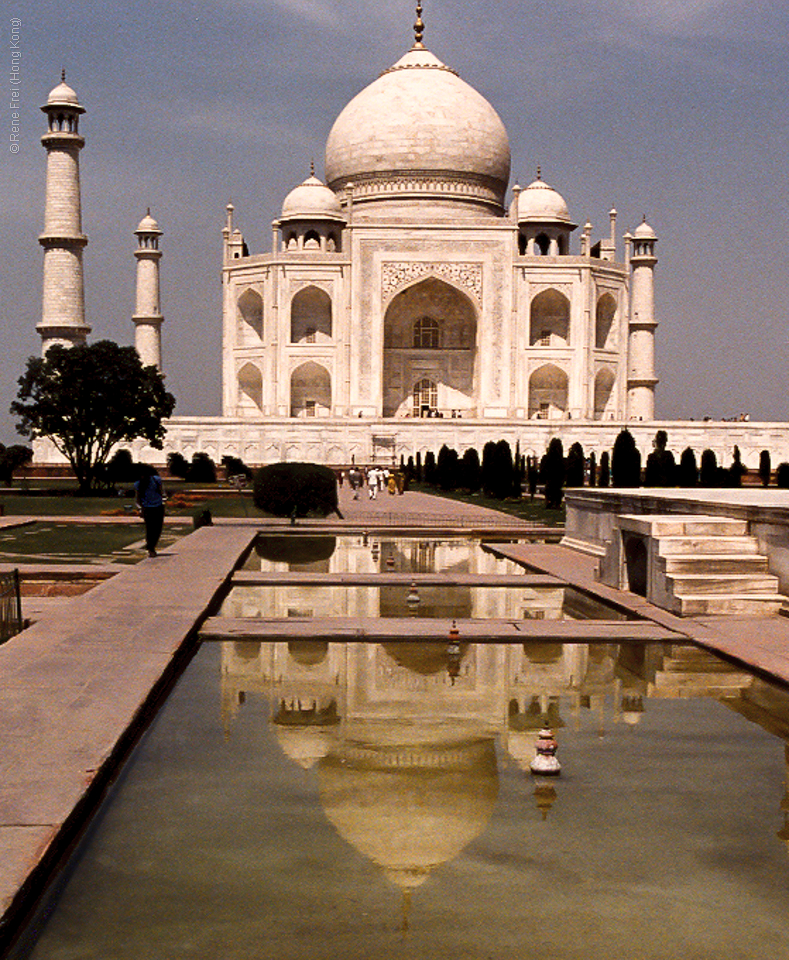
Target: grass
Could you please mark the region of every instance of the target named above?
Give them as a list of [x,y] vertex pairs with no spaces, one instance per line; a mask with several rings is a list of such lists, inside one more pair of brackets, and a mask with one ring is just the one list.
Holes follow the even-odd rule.
[[523,520],[549,526],[559,526],[564,524],[566,513],[564,505],[560,510],[547,510],[542,499],[537,497],[533,502],[527,499],[513,499],[500,500],[487,497],[481,492],[472,494],[460,491],[445,491],[423,484],[411,484],[410,488],[436,496],[471,504],[505,513]]
[[[140,519],[135,519],[126,524],[74,524],[42,521],[27,525],[0,530],[0,562],[4,564],[57,563],[103,563],[107,562],[134,563],[146,555],[144,543],[144,527]],[[165,547],[191,531],[191,524],[168,525],[162,533],[161,546]]]

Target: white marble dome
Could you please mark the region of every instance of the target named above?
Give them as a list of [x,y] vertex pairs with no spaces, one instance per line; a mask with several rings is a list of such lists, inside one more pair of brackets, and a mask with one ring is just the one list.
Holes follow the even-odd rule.
[[57,86],[50,91],[47,100],[47,105],[68,105],[76,107],[80,106],[76,92],[63,80]]
[[510,146],[506,130],[496,111],[483,97],[429,51],[417,45],[348,103],[335,122],[327,139],[325,175],[330,188],[338,192],[351,182],[354,186],[354,202],[408,194],[418,197],[425,195],[464,200],[501,207],[509,178]]
[[143,217],[135,231],[135,234],[144,233],[154,233],[161,234],[162,232],[156,220],[151,215],[149,209],[144,217]]
[[636,228],[633,235],[636,239],[652,240],[656,240],[657,237],[652,227],[647,222],[645,217],[642,223]]
[[519,193],[517,204],[517,218],[519,222],[555,222],[570,223],[570,214],[565,200],[557,191],[546,183],[539,177]]
[[340,202],[334,192],[312,174],[287,195],[283,203],[281,219],[343,219]]

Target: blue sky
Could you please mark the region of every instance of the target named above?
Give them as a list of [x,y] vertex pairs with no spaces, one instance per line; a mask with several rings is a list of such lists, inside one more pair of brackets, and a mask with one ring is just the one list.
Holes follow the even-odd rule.
[[[786,187],[789,146],[789,5],[735,0],[586,0],[480,3],[473,0],[424,0],[425,44],[492,102],[508,129],[513,150],[513,178],[526,185],[541,164],[543,178],[564,195],[576,222],[592,221],[595,238],[607,232],[607,210],[617,207],[619,234],[638,225],[644,212],[658,234],[657,305],[658,417],[749,416],[753,419],[789,420],[789,304],[789,192]],[[350,98],[405,52],[411,44],[414,10],[409,1],[245,0],[164,3],[139,0],[114,8],[96,0],[12,2],[4,30],[14,16],[21,19],[24,107],[20,153],[5,152],[6,189],[0,216],[5,253],[1,266],[3,348],[0,352],[0,441],[15,442],[12,420],[6,413],[27,357],[38,353],[42,254],[36,239],[43,226],[45,153],[39,142],[45,119],[39,108],[64,67],[87,112],[80,125],[87,142],[81,160],[87,315],[94,337],[133,343],[135,227],[149,205],[162,228],[163,349],[167,380],[181,415],[219,413],[221,328],[220,296],[221,230],[227,201],[236,205],[236,219],[253,253],[269,249],[272,221],[286,193],[307,175],[312,157],[321,176],[325,141],[334,119]]]

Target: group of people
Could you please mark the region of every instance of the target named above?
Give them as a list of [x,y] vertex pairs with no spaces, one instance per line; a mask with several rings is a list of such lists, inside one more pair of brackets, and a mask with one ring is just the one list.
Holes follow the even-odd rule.
[[[353,466],[347,473],[349,484],[353,492],[353,499],[358,500],[362,489],[366,484],[368,492],[368,498],[372,500],[376,499],[379,492],[388,491],[389,495],[403,494],[405,489],[405,477],[402,471],[393,471],[386,468],[374,466],[363,470]],[[341,487],[345,478],[345,472],[341,471],[339,475],[339,482]]]

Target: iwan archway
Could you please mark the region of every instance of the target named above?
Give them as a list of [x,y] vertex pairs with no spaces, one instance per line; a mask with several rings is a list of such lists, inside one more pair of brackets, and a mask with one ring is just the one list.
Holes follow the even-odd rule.
[[[383,375],[383,413],[384,417],[476,415],[477,311],[471,300],[454,286],[434,277],[429,277],[407,288],[396,295],[387,308],[384,319]],[[435,405],[423,404],[416,410],[414,396],[416,385],[428,380],[435,384]]]

